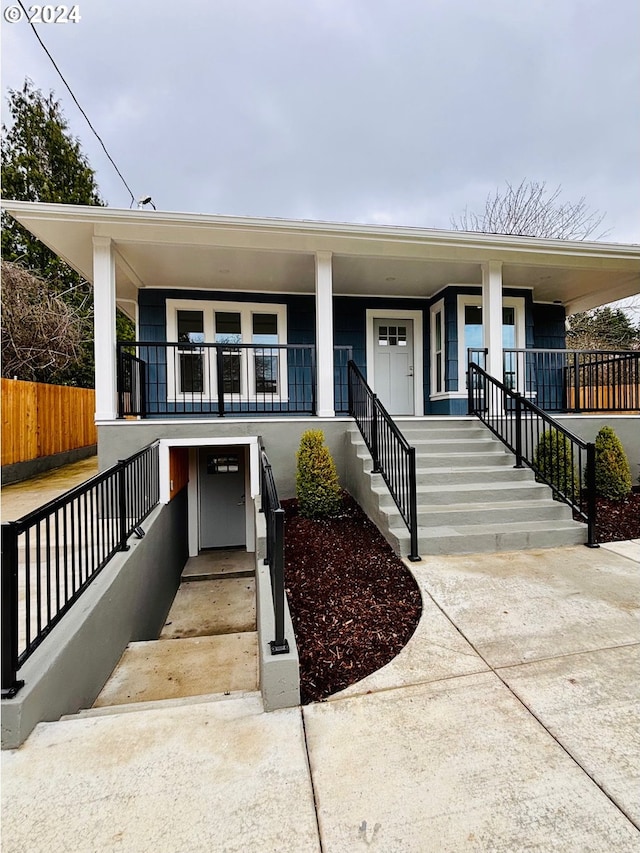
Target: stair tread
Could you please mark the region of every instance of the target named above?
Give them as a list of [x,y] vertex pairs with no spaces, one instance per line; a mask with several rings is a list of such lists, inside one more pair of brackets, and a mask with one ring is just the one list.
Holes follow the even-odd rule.
[[[473,482],[458,484],[450,484],[418,485],[416,489],[418,496],[422,494],[427,495],[431,493],[442,494],[440,493],[476,492],[480,491],[484,492],[492,490],[506,492],[513,490],[519,491],[536,490],[542,494],[550,488],[544,484],[529,480],[525,481],[515,480],[512,482],[495,482],[490,484]],[[380,486],[372,485],[372,491],[388,494],[388,490],[386,486]]]
[[152,710],[223,701],[254,699],[262,699],[260,691],[233,691],[222,693],[214,693],[175,698],[162,699],[84,709],[75,714],[66,715],[60,718],[60,722],[83,720],[92,718]]
[[[444,525],[431,528],[419,526],[418,531],[418,538],[438,538],[456,536],[474,536],[493,535],[497,533],[514,532],[540,531],[577,530],[586,527],[583,523],[574,521],[570,519],[561,519],[556,521],[552,520],[509,522],[503,522],[492,524],[487,524],[480,528],[476,525]],[[407,529],[403,528],[391,528],[390,532],[399,537],[409,535]]]
[[[446,504],[424,505],[418,504],[418,513],[428,512],[433,514],[459,512],[476,512],[480,513],[484,511],[497,510],[505,511],[505,502],[497,502],[492,501],[484,503],[466,503]],[[510,507],[514,509],[539,509],[545,507],[566,507],[567,505],[554,500],[551,498],[542,498],[533,500],[523,500]],[[394,503],[393,507],[381,507],[381,511],[390,510],[397,510]]]

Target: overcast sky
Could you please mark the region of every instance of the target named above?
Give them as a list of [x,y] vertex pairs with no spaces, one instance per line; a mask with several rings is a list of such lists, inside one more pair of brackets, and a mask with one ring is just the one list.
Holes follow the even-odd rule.
[[[609,240],[640,243],[640,0],[286,0],[81,0],[79,24],[37,24],[40,34],[137,197],[150,194],[160,210],[316,219],[445,228],[465,208],[480,211],[489,192],[508,181],[516,184],[525,178],[562,186],[565,201],[585,197],[589,207],[605,213]],[[101,193],[111,207],[129,207],[130,196],[95,140],[26,21],[2,26],[3,95],[30,77],[41,90],[54,90],[96,173]],[[13,0],[1,0],[4,12]]]

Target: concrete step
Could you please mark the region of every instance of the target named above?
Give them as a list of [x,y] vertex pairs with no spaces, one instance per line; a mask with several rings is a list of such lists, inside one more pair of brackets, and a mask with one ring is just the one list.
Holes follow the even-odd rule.
[[[421,485],[417,487],[417,497],[418,507],[432,507],[445,505],[498,503],[509,504],[523,500],[544,500],[551,493],[546,485],[532,481],[497,483],[496,482],[489,485],[484,483],[473,483],[442,485]],[[386,486],[382,483],[381,485],[372,485],[372,491],[379,495],[379,507],[391,507],[395,503]]]
[[417,485],[424,485],[483,484],[501,482],[534,482],[534,475],[531,469],[525,468],[516,469],[510,466],[470,466],[466,468],[453,467],[431,468],[424,468],[418,467],[416,471]]
[[152,710],[163,710],[207,703],[246,700],[246,699],[262,701],[261,693],[257,691],[234,691],[223,693],[216,693],[178,698],[136,702],[127,704],[113,705],[84,709],[73,715],[66,715],[60,718],[60,722],[71,722],[91,718],[117,715]]
[[258,666],[257,661],[258,641],[256,631],[216,636],[203,636],[167,641],[151,641],[130,643],[105,686],[94,703],[94,707],[101,707],[240,691],[255,691],[258,686]]
[[[482,527],[462,524],[419,529],[418,549],[420,556],[490,552],[513,551],[526,549],[571,546],[585,543],[587,539],[586,525],[567,520],[563,522],[535,521],[525,522],[510,522],[487,524]],[[410,540],[406,529],[395,528],[389,532],[396,541],[396,549],[404,556],[408,555]]]
[[[416,450],[416,461],[418,467],[471,467],[485,465],[503,465],[513,467],[515,457],[494,441],[489,449],[478,449],[474,447],[466,449],[461,445],[445,452],[441,450],[432,450],[425,447]],[[371,461],[371,456],[363,440],[353,441],[352,445],[358,457],[366,461]]]
[[[522,521],[548,521],[552,522],[572,520],[572,510],[565,504],[549,499],[532,501],[523,501],[516,504],[505,505],[504,503],[468,504],[454,504],[450,506],[418,507],[418,526],[430,529],[438,527],[463,524],[467,526],[472,526],[505,523],[514,523]],[[382,508],[381,512],[389,515],[390,527],[394,522],[398,510],[394,508]]]

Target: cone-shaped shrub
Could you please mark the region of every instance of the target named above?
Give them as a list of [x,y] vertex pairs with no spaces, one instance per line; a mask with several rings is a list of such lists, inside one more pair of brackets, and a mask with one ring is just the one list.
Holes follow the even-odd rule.
[[632,486],[630,468],[628,460],[621,442],[611,427],[605,426],[600,429],[595,441],[595,453],[596,457],[595,466],[596,493],[600,496],[613,500],[623,500],[631,491]]
[[324,433],[320,430],[308,430],[302,435],[297,457],[296,490],[300,515],[309,518],[319,518],[335,515],[341,507],[342,497],[336,469],[328,447],[324,443]]
[[563,433],[556,429],[551,429],[543,433],[539,440],[534,459],[535,468],[539,479],[544,481],[551,485],[563,495],[570,498],[577,498],[579,493],[579,480],[572,457],[570,441]]

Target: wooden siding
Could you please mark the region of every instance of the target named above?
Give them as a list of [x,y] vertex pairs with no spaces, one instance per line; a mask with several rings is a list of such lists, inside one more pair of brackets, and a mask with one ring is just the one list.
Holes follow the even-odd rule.
[[97,435],[94,421],[95,405],[95,390],[37,383],[1,378],[2,411],[2,465],[9,465],[97,444]]

